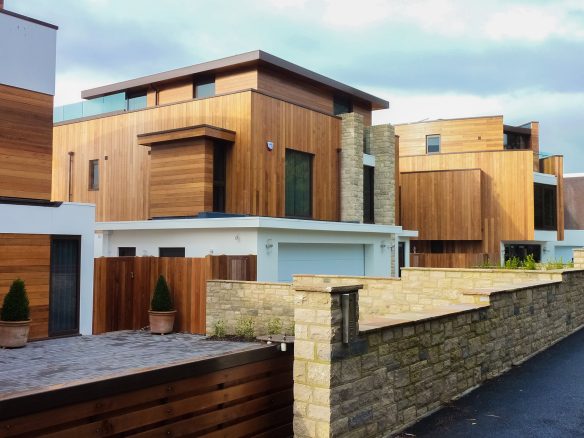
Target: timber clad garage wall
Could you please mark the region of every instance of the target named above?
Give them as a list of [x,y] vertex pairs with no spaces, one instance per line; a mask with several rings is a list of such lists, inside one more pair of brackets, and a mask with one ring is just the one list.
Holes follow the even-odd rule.
[[51,241],[51,235],[13,234],[0,234],[0,306],[13,281],[18,278],[24,280],[30,302],[31,314],[31,323],[29,339],[48,338],[50,265]]
[[278,253],[278,281],[288,282],[292,280],[292,276],[296,274],[316,274],[339,275],[350,275],[361,276],[365,275],[365,266],[364,245],[352,244],[279,244]]

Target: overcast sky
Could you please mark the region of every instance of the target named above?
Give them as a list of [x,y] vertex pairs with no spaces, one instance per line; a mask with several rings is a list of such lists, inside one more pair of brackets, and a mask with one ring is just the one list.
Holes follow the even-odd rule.
[[258,49],[262,50],[389,100],[391,109],[374,112],[374,123],[400,123],[428,119],[503,114],[507,124],[521,124],[534,120],[540,121],[540,147],[542,151],[564,155],[566,172],[584,172],[584,136],[578,133],[584,126],[584,0],[534,1],[413,0],[393,1],[371,0],[77,0],[4,0],[7,9],[58,25],[56,105],[80,101],[80,90]]

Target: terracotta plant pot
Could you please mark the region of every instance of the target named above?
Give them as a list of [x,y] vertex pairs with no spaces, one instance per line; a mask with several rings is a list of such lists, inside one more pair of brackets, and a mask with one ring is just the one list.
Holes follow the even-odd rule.
[[176,310],[170,311],[154,311],[150,310],[149,313],[150,329],[151,333],[163,334],[172,333],[176,314]]
[[0,321],[0,347],[9,348],[17,348],[25,346],[28,339],[30,320],[25,321]]

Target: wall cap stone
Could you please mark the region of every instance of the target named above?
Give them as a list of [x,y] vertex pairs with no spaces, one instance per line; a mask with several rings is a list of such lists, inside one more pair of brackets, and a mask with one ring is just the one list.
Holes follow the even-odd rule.
[[311,285],[295,284],[294,287],[296,291],[305,292],[315,292],[335,294],[340,293],[345,293],[356,292],[361,289],[364,289],[362,284],[342,286],[317,286]]
[[280,282],[266,282],[250,281],[230,280],[226,280],[214,279],[212,280],[207,280],[207,283],[219,284],[223,283],[238,284],[243,284],[264,285],[277,286],[286,287],[290,287],[292,283]]
[[387,277],[365,276],[343,275],[312,274],[295,274],[292,278],[333,278],[331,279],[339,278],[346,279],[348,278],[357,280],[361,279],[370,280],[384,280],[382,281],[388,280],[393,281],[400,282],[403,280],[397,277]]
[[526,273],[532,275],[546,273],[550,273],[561,274],[567,272],[573,272],[584,271],[584,268],[569,268],[548,270],[540,269],[533,270],[519,269],[510,269],[478,268],[441,268],[419,267],[403,267],[401,271],[436,271],[459,272],[482,272],[486,273],[490,272],[499,273]]

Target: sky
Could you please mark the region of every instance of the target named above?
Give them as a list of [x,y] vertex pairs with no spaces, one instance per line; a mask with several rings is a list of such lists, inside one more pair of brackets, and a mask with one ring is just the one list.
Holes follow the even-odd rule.
[[373,124],[413,122],[428,119],[497,115],[504,115],[505,124],[518,125],[534,120],[540,122],[540,150],[565,156],[565,172],[584,172],[584,136],[578,133],[584,126],[584,0],[487,0],[194,0],[4,0],[6,9],[58,25],[57,55],[56,106],[79,101],[81,90],[259,49],[388,100],[391,109],[374,112]]

